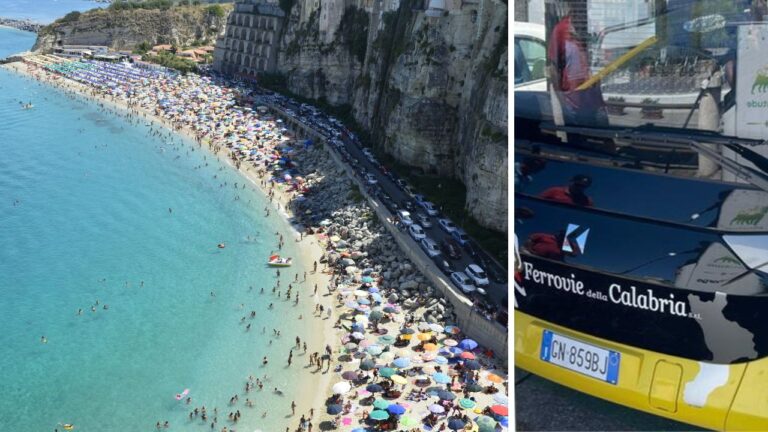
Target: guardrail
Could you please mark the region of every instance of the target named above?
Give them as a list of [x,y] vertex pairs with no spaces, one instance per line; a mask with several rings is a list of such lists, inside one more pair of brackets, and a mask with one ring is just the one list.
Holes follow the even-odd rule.
[[414,248],[410,238],[394,226],[390,221],[393,216],[381,202],[368,194],[366,186],[355,174],[353,170],[326,141],[320,133],[298,121],[281,109],[267,102],[265,105],[291,123],[303,129],[304,132],[313,135],[322,142],[325,149],[332,159],[358,187],[384,226],[390,233],[400,247],[417,268],[445,297],[452,305],[457,318],[456,325],[460,327],[465,334],[475,340],[480,344],[493,350],[499,360],[508,365],[508,353],[509,333],[508,329],[495,321],[489,320],[475,310],[471,301],[456,289],[451,282],[447,280],[434,263],[423,254],[419,248]]

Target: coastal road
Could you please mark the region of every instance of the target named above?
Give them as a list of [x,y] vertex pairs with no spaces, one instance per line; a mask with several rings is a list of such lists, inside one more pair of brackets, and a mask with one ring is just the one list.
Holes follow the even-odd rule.
[[519,382],[515,387],[515,410],[517,431],[584,431],[589,430],[612,431],[704,431],[704,429],[659,417],[599,399],[549,381],[516,368],[515,373],[515,382]]
[[[382,172],[380,167],[368,160],[361,147],[349,136],[342,135],[342,144],[334,150],[338,152],[346,152],[352,161],[352,167],[360,177],[364,174],[372,174],[377,180],[376,185],[370,185],[374,193],[381,201],[381,192],[385,193],[397,204],[398,208],[405,208],[407,202],[411,201],[414,206],[414,210],[410,212],[413,219],[417,213],[427,214],[411,198],[408,194],[389,177]],[[466,250],[462,248],[461,258],[454,260],[444,257],[451,265],[454,271],[464,271],[469,264],[478,264],[485,270],[506,277],[507,272],[484,251],[478,248],[476,256],[472,257]],[[294,119],[317,131],[331,125],[329,119],[322,113],[315,114],[309,113],[296,103],[289,102],[277,103],[285,110],[292,110]],[[487,294],[483,299],[496,306],[507,307],[508,297],[508,283],[499,283],[490,278],[490,285],[484,288]],[[429,216],[432,226],[428,228],[424,227],[425,234],[439,245],[443,240],[452,239],[450,235],[441,229],[437,223],[437,219],[443,216]],[[413,247],[424,253],[419,242],[411,239]],[[447,282],[452,283],[446,274]]]

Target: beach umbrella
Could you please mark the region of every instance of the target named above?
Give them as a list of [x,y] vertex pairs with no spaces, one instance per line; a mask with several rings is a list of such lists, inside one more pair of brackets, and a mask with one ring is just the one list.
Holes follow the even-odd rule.
[[374,292],[372,294],[371,292],[371,297],[376,303],[380,303],[382,302],[382,298],[380,294],[375,292]]
[[349,352],[356,351],[358,348],[357,344],[350,342],[345,345],[345,349]]
[[399,424],[404,427],[410,427],[415,426],[419,424],[418,420],[412,418],[407,416],[401,416],[399,420]]
[[375,362],[371,359],[366,359],[362,361],[361,362],[359,366],[360,369],[365,371],[372,370],[375,366]]
[[403,334],[414,334],[415,332],[415,330],[411,328],[407,327],[400,329],[400,333]]
[[400,375],[394,375],[389,378],[393,381],[393,382],[400,385],[404,385],[408,383],[407,382],[406,378]]
[[357,339],[361,340],[365,338],[365,335],[360,332],[353,332],[352,334],[351,332],[351,337]]
[[422,360],[427,361],[434,361],[437,356],[437,354],[433,352],[426,352],[421,355]]
[[[369,305],[372,303],[366,298],[361,298],[357,300],[357,303],[361,305]],[[370,318],[373,319],[375,318]]]
[[[383,308],[383,311],[387,313],[398,313],[398,311],[395,307],[389,306],[387,306]],[[401,332],[402,334],[402,331]]]
[[378,339],[379,342],[386,345],[390,345],[394,343],[396,340],[395,336],[390,335],[383,335],[385,336],[380,336]]
[[355,301],[349,301],[345,303],[345,306],[349,308],[355,309],[360,305]]
[[429,323],[425,322],[422,322],[418,324],[417,328],[422,331],[426,332],[431,331],[431,329]]
[[449,338],[442,341],[443,345],[450,347],[453,347],[457,345],[458,343],[456,340],[452,339]]
[[434,351],[438,350],[438,346],[436,344],[432,343],[426,343],[425,345],[424,343],[423,349],[426,351]]
[[352,432],[369,432],[368,429],[362,428],[356,428],[351,431]]
[[444,331],[444,327],[438,324],[435,323],[429,324],[429,329],[437,333],[441,333]]
[[384,367],[379,370],[379,375],[383,377],[388,378],[396,374],[396,370],[388,367]]
[[368,297],[369,293],[369,292],[362,290],[355,290],[354,293],[357,297],[361,297],[364,298]]
[[465,428],[465,424],[461,419],[457,418],[450,418],[448,422],[448,428],[455,431],[461,429]]
[[490,409],[492,413],[503,416],[507,416],[508,414],[508,407],[505,405],[492,405]]
[[462,348],[456,347],[449,347],[447,351],[449,352],[451,356],[458,356],[462,354],[464,352]]
[[354,320],[361,323],[369,321],[368,320],[368,318],[364,315],[356,315],[354,318]]
[[340,413],[343,411],[343,407],[341,405],[337,404],[332,404],[327,407],[327,413],[331,415],[335,415]]
[[351,385],[347,382],[342,381],[344,382],[339,382],[333,385],[332,390],[334,394],[344,394],[350,391],[351,389]]
[[473,350],[477,348],[478,344],[477,342],[471,339],[465,339],[460,342],[458,346],[462,349],[465,350]]
[[495,374],[491,373],[489,373],[485,378],[489,381],[496,383],[501,383],[505,380],[503,378]]
[[437,395],[441,400],[452,400],[456,398],[456,395],[448,391],[439,391]]
[[505,406],[509,404],[509,401],[507,396],[501,393],[496,393],[493,397],[493,399],[496,403],[501,405],[505,405]]
[[400,358],[395,359],[392,363],[393,366],[397,368],[405,368],[409,367],[411,362],[409,358],[404,357],[400,357]]
[[448,359],[442,356],[436,356],[433,361],[437,364],[440,365],[444,365],[448,363]]
[[437,372],[439,373],[435,373],[432,375],[432,379],[436,382],[441,384],[445,384],[451,382],[451,378],[447,375],[443,373]]
[[405,334],[400,337],[404,340],[410,341],[411,340],[413,335],[409,334]]
[[390,414],[395,415],[401,415],[405,413],[407,409],[403,406],[398,404],[392,404],[387,407],[387,410]]
[[445,412],[445,408],[443,406],[436,404],[431,404],[428,408],[429,411],[435,414],[440,414]]
[[383,312],[377,310],[373,310],[369,315],[369,319],[372,320],[380,320],[384,316]]
[[366,348],[367,352],[372,355],[376,356],[381,354],[382,353],[382,349],[380,346],[376,345],[371,345]]
[[495,427],[497,422],[491,417],[483,415],[478,417],[473,421],[477,424],[479,428],[479,432],[495,432]]
[[377,384],[369,384],[366,388],[367,391],[371,393],[383,392],[383,388],[381,385]]
[[425,374],[430,374],[430,375],[436,372],[435,367],[431,365],[427,365],[423,367],[422,370]]
[[416,335],[417,339],[424,341],[431,339],[432,335],[427,333],[420,333]]
[[389,418],[389,414],[387,412],[380,410],[375,410],[370,413],[369,418],[373,419],[374,420],[381,421],[385,420]]
[[472,384],[468,384],[465,388],[468,392],[478,392],[483,390],[483,387],[480,385],[476,383],[470,383]]
[[471,409],[475,407],[476,406],[476,402],[470,399],[463,398],[459,400],[459,406],[464,409]]
[[475,359],[475,355],[472,353],[468,351],[466,351],[459,354],[460,359],[461,358],[467,360],[473,360]]
[[481,369],[481,367],[480,363],[474,360],[464,361],[464,368],[471,370],[477,370]]
[[366,357],[368,355],[364,352],[360,351],[353,353],[353,357],[357,359],[362,359]]
[[347,371],[342,374],[342,378],[346,379],[347,380],[357,380],[359,377],[358,373],[355,371]]
[[373,283],[374,281],[374,279],[372,277],[368,276],[363,276],[361,280],[364,283]]
[[374,408],[383,410],[387,409],[390,404],[387,400],[381,399],[376,399],[373,404]]
[[508,427],[508,420],[509,422],[508,416],[502,416],[499,420],[499,424],[504,427]]
[[390,352],[383,352],[379,357],[380,360],[384,363],[388,363],[394,360],[395,356],[394,353]]

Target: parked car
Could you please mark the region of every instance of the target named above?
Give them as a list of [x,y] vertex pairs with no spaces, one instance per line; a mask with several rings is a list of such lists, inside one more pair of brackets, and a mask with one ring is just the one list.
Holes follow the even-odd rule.
[[481,257],[481,249],[474,241],[470,240],[463,245],[463,247],[469,254],[471,256],[476,259],[480,259]]
[[471,293],[476,291],[476,287],[473,285],[472,280],[465,273],[461,272],[455,272],[450,274],[450,278],[455,285],[459,288],[465,293]]
[[469,236],[461,229],[458,228],[451,232],[451,236],[462,246],[466,246],[466,245],[470,240]]
[[413,194],[412,197],[416,202],[417,204],[421,205],[421,203],[425,201],[425,197],[423,195],[419,194]]
[[443,219],[438,219],[438,224],[442,230],[449,234],[450,234],[458,228],[451,220],[446,218],[441,218]]
[[417,213],[415,217],[418,222],[422,227],[427,228],[431,228],[433,225],[430,220],[428,216],[423,213]]
[[465,272],[474,282],[475,286],[488,286],[490,283],[487,275],[485,271],[481,267],[476,264],[471,264],[466,267]]
[[427,254],[428,256],[433,257],[441,254],[440,249],[435,241],[427,237],[423,238],[420,243],[422,248]]
[[439,212],[436,206],[432,203],[428,201],[424,201],[420,203],[421,207],[431,216],[437,216]]
[[450,239],[444,239],[441,243],[441,249],[445,255],[449,257],[450,259],[457,260],[461,259],[462,255],[461,250],[454,240]]
[[450,263],[444,258],[442,254],[431,257],[435,264],[444,274],[449,275],[455,271],[452,267]]
[[414,201],[407,200],[404,205],[404,207],[408,210],[412,212],[415,211],[415,204],[412,202]]
[[426,235],[422,227],[416,224],[412,224],[408,227],[408,231],[411,237],[418,242],[426,237]]
[[375,175],[368,173],[370,174],[366,174],[365,178],[367,183],[372,185],[378,183],[378,181],[375,176]]
[[406,210],[400,210],[396,213],[402,223],[406,226],[410,226],[414,222],[411,218],[410,212]]
[[415,198],[417,194],[415,194],[414,190],[408,185],[406,185],[403,189],[405,193],[409,196],[413,198]]

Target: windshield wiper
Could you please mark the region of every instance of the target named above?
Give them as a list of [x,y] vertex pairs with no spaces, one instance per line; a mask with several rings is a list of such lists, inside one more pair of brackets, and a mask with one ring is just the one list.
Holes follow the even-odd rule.
[[[589,137],[623,141],[666,150],[677,148],[682,149],[691,149],[716,163],[736,176],[767,192],[768,192],[768,159],[748,147],[766,144],[765,141],[723,136],[711,131],[693,130],[682,130],[674,128],[649,125],[633,127],[594,127],[572,126],[559,126],[549,123],[540,126],[544,129]],[[710,146],[719,145],[731,150],[753,164],[757,169],[742,164],[721,154],[722,153]]]

